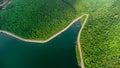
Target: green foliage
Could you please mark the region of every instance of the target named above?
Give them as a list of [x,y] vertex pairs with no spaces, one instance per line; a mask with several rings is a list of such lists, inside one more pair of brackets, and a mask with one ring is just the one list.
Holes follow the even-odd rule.
[[[0,12],[0,29],[2,30],[6,30],[20,36],[24,38],[31,39],[46,39],[48,38],[68,25],[71,21],[85,13],[86,13],[90,14],[89,18],[85,27],[82,32],[81,37],[81,41],[83,56],[86,68],[120,68],[120,38],[120,1],[118,0],[11,0],[11,3],[8,5],[6,10]],[[77,54],[78,60],[79,62],[79,54],[78,56]],[[80,20],[83,21],[83,19]],[[77,53],[78,54],[78,50]]]
[[69,7],[69,5],[60,0],[51,0],[53,1],[45,0],[29,0],[31,1],[27,0],[11,0],[11,4],[8,5],[6,10],[2,11],[0,14],[0,29],[9,31],[24,38],[33,39],[46,39],[48,38],[65,27],[66,26],[75,18],[77,18],[73,15],[76,13],[72,10],[73,9]]
[[[85,64],[86,68],[120,68],[120,38],[119,40],[120,36],[120,6],[119,7],[120,1],[116,0],[105,0],[98,2],[100,1],[96,1],[89,0],[92,2],[88,2],[87,1],[88,5],[86,3],[86,7],[89,6],[89,9],[87,11],[90,15],[90,16],[84,29],[82,32],[81,39],[82,50]],[[93,3],[91,6],[88,4]],[[95,2],[97,3],[95,4],[94,2]]]

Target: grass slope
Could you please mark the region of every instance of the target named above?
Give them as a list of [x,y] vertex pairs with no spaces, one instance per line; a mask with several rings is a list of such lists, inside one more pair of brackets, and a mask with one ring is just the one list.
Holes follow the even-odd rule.
[[[0,12],[0,29],[9,31],[24,38],[31,39],[46,39],[53,35],[55,33],[62,29],[66,26],[73,20],[83,14],[86,13],[90,14],[90,16],[85,27],[82,32],[81,37],[81,42],[84,60],[86,68],[119,68],[120,66],[120,38],[120,12],[120,0],[11,0],[11,4],[8,5],[6,10]],[[83,21],[83,20],[84,19],[80,20]]]

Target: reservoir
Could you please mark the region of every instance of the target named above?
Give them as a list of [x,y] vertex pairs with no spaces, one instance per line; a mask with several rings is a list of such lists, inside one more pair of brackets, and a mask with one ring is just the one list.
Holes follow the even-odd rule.
[[75,46],[76,47],[78,33],[81,27],[81,23],[82,22],[78,21],[73,24],[65,31],[59,35],[48,42],[46,43],[35,43],[25,42],[13,37],[3,33],[0,33],[0,68],[79,68],[77,61],[76,54]]

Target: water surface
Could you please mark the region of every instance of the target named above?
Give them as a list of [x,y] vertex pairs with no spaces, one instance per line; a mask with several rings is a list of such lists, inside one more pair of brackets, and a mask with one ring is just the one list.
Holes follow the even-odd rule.
[[56,37],[50,41],[46,43],[42,44],[44,43],[30,43],[19,40],[11,36],[1,33],[0,34],[0,68],[78,68],[78,66],[76,56],[76,52],[75,48],[77,40],[78,33],[81,27],[81,25],[80,21],[78,21],[71,26],[71,27],[61,34]]

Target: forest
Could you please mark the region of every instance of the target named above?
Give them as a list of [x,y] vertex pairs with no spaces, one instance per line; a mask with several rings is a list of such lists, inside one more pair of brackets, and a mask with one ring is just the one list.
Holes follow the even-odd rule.
[[[87,3],[87,5],[83,7],[89,7],[87,11],[85,12],[90,14],[90,16],[85,27],[82,32],[80,40],[83,54],[84,61],[86,68],[120,68],[120,4],[119,6],[120,2],[119,0],[101,0],[95,1],[89,0],[92,2]],[[87,1],[88,0],[84,0],[82,4],[86,3]]]
[[25,0],[11,0],[11,4],[8,5],[6,10],[5,10],[1,12],[0,13],[0,29],[5,30],[6,30],[15,34],[24,38],[31,39],[39,39],[37,40],[41,39],[44,40],[48,38],[62,29],[69,24],[72,20],[76,18],[77,16],[74,15],[75,11],[74,13],[73,8],[69,7],[69,5],[60,0],[51,0],[53,1],[45,0],[29,0],[31,1]]
[[[83,57],[85,65],[86,68],[120,68],[120,22],[120,0],[9,0],[11,1],[10,3],[4,11],[0,11],[0,30],[5,30],[17,35],[23,38],[30,39],[43,40],[47,39],[54,34],[58,32],[62,29],[66,27],[71,21],[85,13],[86,15],[86,13],[90,15],[86,25],[85,26],[82,32],[80,40],[83,54]],[[80,64],[80,59],[78,54],[79,54],[78,50],[77,50],[76,50],[78,61],[79,66]],[[83,19],[80,20],[83,22]],[[76,48],[77,49],[77,45]]]

